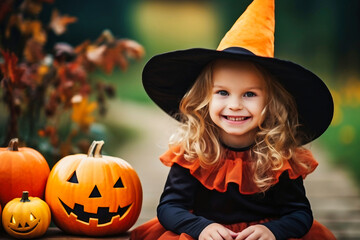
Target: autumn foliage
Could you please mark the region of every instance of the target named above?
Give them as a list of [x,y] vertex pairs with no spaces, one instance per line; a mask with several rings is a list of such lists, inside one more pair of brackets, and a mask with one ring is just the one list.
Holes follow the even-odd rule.
[[[96,121],[95,115],[102,116],[106,113],[106,99],[116,96],[114,86],[102,81],[98,81],[91,76],[92,71],[100,70],[110,75],[115,67],[125,71],[129,64],[129,59],[140,59],[144,54],[144,48],[135,41],[127,39],[118,39],[108,30],[104,30],[97,39],[93,41],[87,40],[78,46],[74,46],[61,42],[54,44],[52,52],[46,52],[45,45],[49,34],[61,35],[65,32],[70,24],[76,23],[78,18],[62,14],[54,8],[48,23],[43,22],[38,18],[44,4],[51,4],[54,0],[25,0],[21,1],[9,0],[0,1],[0,96],[7,112],[1,114],[6,126],[1,126],[4,130],[4,136],[1,137],[3,146],[12,138],[20,138],[26,146],[36,147],[41,143],[49,146],[54,154],[60,157],[76,152],[73,148],[75,139],[83,145],[92,141],[92,139],[85,139],[91,125]],[[61,130],[64,124],[71,127],[66,131]],[[80,134],[84,138],[79,138]]]

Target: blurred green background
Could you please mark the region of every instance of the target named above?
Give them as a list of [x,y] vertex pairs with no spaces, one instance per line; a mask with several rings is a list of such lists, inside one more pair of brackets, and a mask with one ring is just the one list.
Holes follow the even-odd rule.
[[[100,72],[95,72],[94,76],[116,85],[118,99],[136,101],[144,104],[153,105],[143,90],[141,83],[141,74],[143,66],[151,56],[168,51],[196,47],[210,48],[215,49],[223,36],[249,4],[251,0],[132,0],[97,1],[93,0],[83,1],[59,0],[52,4],[46,5],[41,17],[46,20],[50,17],[51,9],[56,8],[61,12],[78,18],[77,22],[68,26],[68,31],[60,37],[50,36],[46,47],[50,50],[55,42],[63,41],[75,46],[86,39],[95,40],[104,29],[110,29],[116,37],[133,39],[143,45],[146,51],[146,55],[144,59],[131,65],[127,72],[116,71],[111,75],[106,75]],[[341,1],[337,0],[276,0],[275,57],[291,60],[311,70],[326,82],[333,94],[335,103],[335,113],[333,123],[326,133],[316,141],[330,151],[331,161],[350,170],[355,180],[360,184],[360,122],[360,79],[359,75],[360,57],[360,0]],[[122,137],[116,136],[117,140]]]

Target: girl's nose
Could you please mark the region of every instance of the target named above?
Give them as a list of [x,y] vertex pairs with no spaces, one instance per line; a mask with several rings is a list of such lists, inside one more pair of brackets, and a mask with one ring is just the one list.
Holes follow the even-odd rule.
[[242,99],[235,97],[234,97],[230,99],[229,105],[229,109],[234,110],[239,110],[243,109],[243,104]]

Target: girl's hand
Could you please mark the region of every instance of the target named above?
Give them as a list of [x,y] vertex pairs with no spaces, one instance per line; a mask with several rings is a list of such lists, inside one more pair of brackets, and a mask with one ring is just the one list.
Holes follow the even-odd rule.
[[254,225],[247,228],[240,232],[236,238],[236,240],[260,240],[258,239],[265,240],[276,240],[275,236],[274,235],[266,226],[257,224],[259,225]]
[[226,228],[220,224],[214,223],[213,223],[204,228],[203,230],[200,234],[199,236],[199,240],[233,240],[238,234]]

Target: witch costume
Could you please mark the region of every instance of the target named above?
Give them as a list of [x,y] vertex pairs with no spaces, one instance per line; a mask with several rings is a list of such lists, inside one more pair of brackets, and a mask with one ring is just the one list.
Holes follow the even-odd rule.
[[[179,146],[170,149],[159,158],[165,165],[171,167],[157,210],[157,217],[133,230],[131,234],[131,240],[148,240],[197,239],[204,228],[213,223],[219,223],[235,232],[239,232],[254,224],[263,224],[279,239],[334,240],[334,236],[327,228],[313,219],[312,211],[303,186],[303,179],[316,168],[318,164],[309,150],[298,148],[294,154],[310,167],[302,168],[287,161],[282,168],[276,171],[275,182],[269,190],[262,192],[252,180],[250,151],[251,147],[239,149],[224,146],[225,153],[219,164],[213,167],[202,168],[198,159],[190,162],[185,159],[183,149]],[[150,98],[162,109],[171,116],[179,120],[179,103],[186,92],[190,89],[205,66],[216,59],[231,59],[255,62],[265,68],[294,98],[298,110],[300,126],[298,132],[307,138],[301,138],[301,146],[317,138],[328,128],[333,116],[333,102],[330,92],[322,80],[310,71],[294,63],[274,58],[274,30],[275,26],[274,13],[274,0],[254,0],[226,34],[216,50],[197,48],[171,52],[155,56],[146,64],[143,73],[143,85]]]

